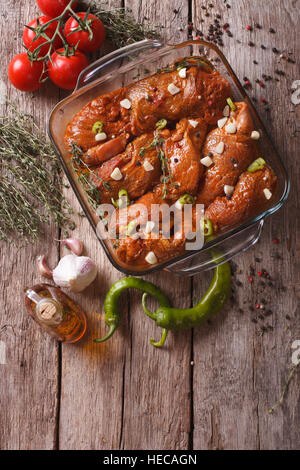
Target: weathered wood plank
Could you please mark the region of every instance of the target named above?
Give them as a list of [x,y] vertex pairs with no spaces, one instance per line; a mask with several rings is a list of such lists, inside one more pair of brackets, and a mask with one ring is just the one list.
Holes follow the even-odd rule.
[[[98,277],[91,287],[87,289],[83,295],[71,295],[80,303],[87,314],[88,320],[88,331],[85,338],[77,345],[62,345],[61,399],[59,438],[59,445],[61,449],[118,449],[122,431],[122,419],[123,373],[126,354],[128,354],[128,337],[121,328],[110,342],[102,344],[93,344],[93,338],[103,336],[106,330],[103,313],[103,300],[111,284],[121,277],[121,273],[115,270],[107,258],[88,222],[85,218],[77,217],[77,226],[73,234],[84,241],[85,247],[85,253],[93,259],[98,267]],[[71,189],[67,193],[76,211],[79,211],[79,205]],[[109,1],[110,5],[121,6],[121,1]],[[124,322],[126,319],[126,297],[124,307]],[[66,250],[62,250],[62,255],[66,254]]]
[[[51,225],[47,228],[46,237],[33,246],[18,250],[1,242],[1,273],[0,277],[1,297],[0,341],[4,342],[6,347],[6,364],[0,364],[0,420],[1,424],[0,435],[0,449],[52,449],[56,447],[58,377],[58,344],[40,330],[27,315],[24,304],[24,288],[40,282],[41,278],[36,269],[36,259],[39,254],[48,252],[49,263],[56,264],[58,257],[57,247],[53,243],[53,239],[57,237],[58,231]],[[7,98],[15,103],[20,109],[33,114],[44,131],[48,110],[58,101],[58,90],[50,84],[42,90],[31,95],[24,94],[14,89],[7,81],[7,66],[13,55],[22,51],[22,39],[23,25],[36,16],[38,12],[34,2],[28,2],[24,0],[7,2],[0,0],[1,64],[1,104],[4,97],[6,88]],[[6,113],[6,107],[2,104],[1,112]]]
[[[261,240],[255,247],[235,259],[240,273],[237,277],[243,284],[237,291],[234,305],[229,305],[213,323],[194,332],[194,448],[257,449],[296,449],[299,445],[299,376],[292,382],[285,405],[273,415],[268,415],[268,409],[278,398],[291,364],[291,343],[299,337],[299,288],[299,271],[295,261],[299,246],[298,194],[299,190],[298,171],[295,155],[300,142],[298,136],[292,139],[291,134],[300,123],[295,117],[295,109],[290,101],[290,88],[293,80],[299,79],[299,65],[288,64],[284,61],[278,64],[278,56],[270,50],[274,47],[280,50],[292,51],[294,58],[299,59],[299,32],[296,25],[299,20],[299,2],[276,1],[276,5],[254,1],[250,3],[245,1],[231,2],[230,10],[220,1],[212,11],[206,2],[194,1],[193,20],[196,27],[206,32],[216,13],[222,14],[221,24],[229,23],[234,38],[229,38],[224,34],[224,53],[242,81],[246,75],[254,85],[254,96],[267,98],[271,106],[271,115],[265,114],[263,105],[258,102],[258,109],[287,164],[292,178],[292,192],[286,207],[267,221]],[[274,313],[263,322],[259,320],[256,326],[250,318],[257,315],[250,312],[249,307],[264,298]],[[251,286],[247,280],[251,264],[256,271],[264,267],[274,279],[274,286],[259,285],[259,276],[254,276],[254,282]],[[264,90],[255,84],[255,78],[261,78],[263,73],[274,75],[275,68],[284,69],[287,75],[278,82],[268,82]],[[204,276],[196,276],[195,281],[195,298],[199,297],[205,286]],[[275,329],[262,336],[256,334],[260,324],[270,324]],[[246,24],[260,23],[262,29],[255,28],[251,33],[246,30]],[[280,245],[274,245],[272,241],[274,237],[280,238]],[[210,17],[204,16],[203,5],[207,7]],[[269,27],[276,29],[276,34],[269,34]],[[254,47],[247,46],[249,41],[255,43]],[[262,259],[260,263],[254,262],[257,257]],[[290,315],[292,321],[287,321],[286,314]],[[261,49],[261,44],[267,46],[266,50]],[[259,64],[253,64],[254,58]]]
[[[130,295],[130,317],[126,334],[129,344],[126,352],[125,375],[124,413],[122,427],[123,431],[121,445],[125,449],[187,449],[189,445],[190,421],[190,343],[191,332],[174,334],[169,334],[165,348],[160,350],[154,348],[149,342],[150,337],[159,338],[160,331],[150,319],[145,318],[141,308],[141,296],[133,291]],[[126,1],[126,5],[132,8],[135,16],[140,21],[145,19],[154,23],[162,23],[164,27],[162,31],[164,38],[171,42],[179,42],[187,38],[188,2],[184,1],[155,2],[139,1]],[[182,307],[190,305],[190,279],[181,279],[165,272],[146,277],[159,286],[167,293],[174,304]],[[178,14],[174,13],[175,9],[179,10]]]

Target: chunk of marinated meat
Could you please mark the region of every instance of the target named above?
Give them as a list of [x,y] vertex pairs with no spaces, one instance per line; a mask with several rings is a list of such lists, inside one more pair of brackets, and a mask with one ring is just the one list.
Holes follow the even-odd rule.
[[[151,211],[151,205],[166,203],[170,205],[175,202],[181,195],[186,194],[195,195],[203,172],[203,167],[200,162],[200,152],[204,140],[207,127],[206,123],[201,119],[189,120],[191,119],[183,119],[177,125],[175,130],[171,132],[167,130],[162,131],[157,134],[158,138],[161,142],[156,149],[156,159],[161,163],[157,155],[159,151],[163,151],[168,167],[167,172],[168,178],[168,182],[158,184],[154,187],[153,191],[145,194],[133,204],[118,211],[116,215],[116,225],[112,228],[117,231],[119,226],[124,226],[135,218],[140,225],[150,219]],[[148,159],[148,155],[153,153],[152,147],[143,153],[144,159]],[[116,157],[105,164],[102,168],[116,162]],[[141,195],[146,182],[142,181],[139,189]],[[117,182],[119,189],[124,188],[123,180]],[[135,178],[130,178],[131,184],[135,187],[136,183]],[[142,204],[146,210],[139,211]],[[97,174],[100,174],[101,168]]]
[[277,179],[272,169],[266,166],[262,169],[251,173],[247,171],[241,175],[231,198],[223,197],[217,197],[208,208],[205,212],[205,217],[211,220],[213,224],[214,232],[217,232],[227,227],[236,225],[250,219],[261,212],[263,209],[269,205],[275,195],[277,183]]
[[[124,189],[127,191],[130,200],[137,199],[159,182],[161,171],[161,165],[157,155],[156,147],[150,146],[145,156],[141,152],[142,149],[150,145],[153,140],[153,134],[144,134],[130,143],[124,153],[117,155],[106,162],[101,167],[94,169],[92,176],[92,181],[100,191],[100,196],[101,203],[110,203],[112,198],[117,199],[119,190]],[[116,181],[111,176],[115,168],[119,168],[123,179]],[[104,182],[109,184],[102,184]]]
[[173,132],[170,138],[164,139],[164,143],[162,149],[167,160],[168,168],[166,172],[169,180],[164,184],[157,185],[154,190],[159,198],[168,200],[170,202],[175,202],[179,196],[186,193],[196,195],[200,179],[203,174],[203,166],[200,162],[200,155],[207,129],[207,125],[204,120],[198,118],[196,119],[183,119],[177,124],[175,132]]
[[[208,135],[205,142],[203,150],[203,157],[208,156],[212,159],[213,164],[207,168],[203,182],[200,183],[200,189],[198,195],[197,202],[203,204],[207,207],[216,197],[224,194],[224,185],[234,186],[239,177],[258,156],[258,151],[256,142],[251,138],[251,134],[254,129],[252,119],[248,108],[245,103],[236,103],[236,111],[232,112],[228,121],[223,127],[212,130]],[[229,121],[237,125],[236,133],[232,134],[227,132],[226,127]]]
[[[170,121],[177,121],[187,116],[198,117],[202,117],[208,124],[215,124],[222,115],[222,112],[226,102],[226,98],[231,95],[231,90],[230,85],[217,71],[213,71],[194,66],[187,68],[186,78],[181,78],[177,70],[152,76],[146,79],[140,81],[128,87],[127,96],[132,105],[131,120],[131,132],[136,135],[154,128],[156,122],[163,117]],[[172,95],[172,87],[175,91]]]
[[127,236],[127,238],[119,240],[116,251],[117,257],[127,264],[143,265],[148,263],[145,260],[148,253],[153,252],[160,263],[165,261],[172,257],[180,256],[185,250],[185,243],[184,239],[174,239],[174,236],[170,239],[161,237],[158,239],[148,239],[144,240],[140,239],[133,239]]
[[126,88],[122,88],[103,95],[102,95],[89,103],[78,112],[67,126],[65,136],[65,142],[66,148],[70,151],[73,143],[78,146],[85,152],[89,149],[96,146],[103,145],[96,141],[96,136],[92,129],[94,124],[100,120],[103,124],[103,130],[106,134],[108,139],[122,135],[125,135],[130,132],[130,111],[120,106],[120,102],[125,98],[126,92]]
[[115,138],[91,148],[81,157],[84,162],[90,167],[97,166],[113,157],[118,154],[124,151],[127,143],[129,139],[129,134],[124,134]]
[[[222,115],[222,111],[225,105],[227,97],[231,95],[230,84],[217,71],[213,71],[207,67],[195,66],[195,59],[190,59],[191,65],[187,64],[186,78],[181,78],[177,70],[151,76],[121,89],[103,95],[89,103],[78,113],[74,117],[67,127],[65,135],[65,145],[68,150],[72,151],[72,144],[79,146],[83,152],[83,160],[87,162],[99,157],[103,161],[114,156],[113,151],[114,142],[111,146],[106,142],[101,144],[96,141],[96,137],[92,129],[95,122],[101,121],[103,125],[103,131],[107,136],[107,142],[121,135],[127,139],[154,130],[156,122],[162,118],[172,121],[176,121],[186,116],[201,117],[209,124],[215,124]],[[173,95],[170,91],[170,86],[176,87],[179,91]],[[91,152],[92,156],[84,154],[93,147],[97,148]]]
[[[174,209],[177,213],[177,223],[181,222],[181,226],[175,226],[173,217],[170,221],[170,226],[164,227],[160,221],[158,231],[154,225],[149,233],[146,232],[147,225],[140,225],[136,231],[140,238],[135,235],[122,238],[117,241],[117,247],[116,251],[117,255],[124,262],[128,264],[143,265],[147,263],[146,258],[147,254],[153,252],[159,263],[166,261],[167,259],[179,256],[185,252],[187,241],[191,242],[195,241],[195,237],[196,231],[200,231],[200,226],[199,222],[203,214],[202,209],[193,206],[190,216],[185,217],[184,211]],[[163,229],[170,230],[170,237],[165,233]],[[205,240],[201,237],[202,242]]]

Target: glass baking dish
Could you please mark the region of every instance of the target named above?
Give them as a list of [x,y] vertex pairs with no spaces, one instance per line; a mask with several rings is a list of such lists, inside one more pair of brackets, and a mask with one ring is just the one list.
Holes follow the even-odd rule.
[[[280,208],[286,200],[289,192],[289,180],[286,170],[253,105],[231,67],[222,53],[215,45],[199,40],[189,41],[175,45],[164,45],[156,40],[146,40],[130,45],[109,54],[88,66],[81,74],[74,92],[55,106],[48,121],[48,131],[50,138],[56,149],[65,172],[82,208],[99,239],[109,259],[115,268],[126,274],[143,275],[163,269],[179,275],[190,276],[217,266],[211,255],[211,247],[218,247],[221,251],[220,263],[230,259],[251,246],[259,239],[265,218]],[[77,178],[64,145],[64,135],[67,124],[78,111],[89,102],[100,95],[119,88],[145,77],[179,58],[193,55],[206,57],[213,65],[231,84],[234,101],[245,101],[250,109],[255,127],[262,134],[259,143],[262,156],[273,169],[278,179],[278,186],[275,198],[272,202],[272,206],[256,217],[226,231],[197,251],[189,251],[177,258],[173,258],[166,262],[148,268],[129,266],[121,263],[115,256],[110,240],[103,240],[97,229],[99,219],[94,210],[88,203],[86,195]]]

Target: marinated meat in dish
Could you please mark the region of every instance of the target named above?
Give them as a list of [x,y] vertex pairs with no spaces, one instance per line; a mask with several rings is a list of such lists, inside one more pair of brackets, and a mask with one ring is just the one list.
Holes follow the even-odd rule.
[[[208,156],[212,159],[213,164],[206,169],[205,177],[200,185],[197,202],[208,206],[216,197],[224,194],[224,185],[234,186],[239,177],[258,156],[257,142],[250,137],[254,128],[252,119],[246,104],[244,103],[236,103],[236,111],[230,113],[230,116],[222,128],[216,128],[209,133],[204,144],[203,157]],[[236,132],[232,134],[227,132],[229,122],[237,127]]]
[[242,174],[230,199],[224,197],[217,197],[208,208],[205,213],[205,217],[211,220],[214,228],[215,233],[227,227],[233,226],[241,222],[252,218],[267,206],[268,201],[275,194],[277,183],[277,179],[272,169],[266,166],[264,169],[251,173],[247,171]]
[[[130,200],[136,199],[155,186],[156,203],[161,203],[165,193],[169,199],[174,199],[180,194],[187,192],[195,194],[198,188],[199,181],[204,169],[199,160],[199,155],[206,135],[207,125],[202,119],[183,119],[177,125],[175,130],[171,131],[167,129],[143,135],[133,140],[127,147],[125,152],[115,156],[93,170],[92,175],[92,181],[101,192],[101,203],[111,202],[111,198],[116,198],[120,189],[126,189]],[[116,167],[121,171],[121,179],[116,181],[111,176]],[[162,159],[165,163],[165,177],[162,171]],[[163,176],[166,180],[165,184],[158,184]]]
[[[100,191],[101,203],[110,203],[112,198],[117,198],[119,190],[124,189],[127,191],[130,200],[134,200],[141,196],[146,192],[159,183],[161,174],[161,165],[157,155],[157,151],[155,146],[151,146],[154,137],[152,132],[151,134],[144,134],[133,141],[129,144],[124,152],[115,156],[98,167],[94,169],[91,179]],[[122,176],[121,180],[115,180],[111,177],[115,168],[119,168]],[[145,155],[142,155],[142,148],[149,147]]]
[[[109,229],[116,234],[113,243],[116,258],[129,266],[144,267],[167,261],[184,253],[189,234],[199,229],[199,207],[204,208],[203,216],[211,225],[214,235],[249,220],[270,206],[276,193],[277,179],[273,171],[262,158],[257,143],[260,134],[255,131],[252,119],[246,103],[232,103],[229,83],[201,58],[187,58],[179,60],[159,73],[121,89],[101,96],[84,107],[72,120],[67,127],[65,138],[66,148],[71,152],[73,145],[82,150],[82,161],[90,167],[90,180],[97,190],[101,203],[110,203],[118,198],[120,191],[127,194],[127,207],[117,208],[111,216]],[[166,236],[163,218],[159,218],[154,225],[151,219],[151,208],[163,204],[176,210],[170,217],[170,236]],[[184,227],[183,234],[177,231],[174,220],[185,203],[193,204],[191,221]]]
[[[130,200],[135,199],[145,193],[149,186],[154,186],[153,191],[147,193],[130,206],[120,210],[116,218],[118,225],[124,225],[125,221],[136,219],[138,224],[146,223],[151,214],[151,205],[164,203],[171,204],[177,201],[180,196],[184,194],[196,195],[200,179],[203,174],[203,166],[200,162],[200,153],[206,135],[207,125],[202,119],[183,119],[177,125],[174,131],[163,130],[155,134],[157,145],[144,150],[141,157],[140,152],[135,152],[135,160],[129,163],[127,168],[119,166],[124,177],[120,181],[114,182],[105,178],[104,170],[112,161],[115,166],[118,156],[106,163],[95,173],[105,179],[113,189],[111,191],[101,190],[101,197],[107,202],[110,194],[116,197],[119,189],[126,189]],[[159,165],[159,175],[153,170],[145,172],[144,165],[145,160],[150,161],[153,165]],[[145,142],[139,137],[131,144],[138,148],[140,143],[144,143],[141,148],[145,149]],[[142,204],[148,211],[141,211],[137,210]],[[158,184],[157,177],[167,180]],[[136,161],[141,163],[140,167],[135,166]],[[165,176],[161,168],[163,164],[165,168]],[[147,134],[147,140],[154,138]]]
[[[159,262],[167,261],[171,257],[175,257],[184,254],[188,231],[195,233],[196,229],[196,217],[194,217],[190,220],[186,220],[192,224],[187,223],[184,227],[186,233],[175,233],[172,229],[172,219],[171,222],[171,236],[167,237],[162,234],[163,230],[163,225],[158,226],[161,230],[157,232],[154,227],[152,232],[148,236],[145,232],[146,228],[144,219],[139,221],[145,225],[140,225],[140,232],[144,234],[142,238],[130,237],[122,238],[118,240],[116,251],[117,257],[125,263],[128,264],[145,264],[145,258],[149,253],[153,253]],[[193,215],[195,215],[195,210],[193,207]],[[182,213],[182,221],[184,217]],[[154,231],[155,237],[153,234]]]
[[[208,124],[215,124],[222,114],[226,97],[231,95],[230,85],[218,72],[213,70],[200,58],[186,58],[178,61],[162,73],[151,76],[121,89],[108,93],[97,98],[88,104],[78,113],[74,117],[67,127],[65,135],[65,145],[70,152],[74,144],[81,148],[84,153],[82,158],[88,165],[96,165],[123,151],[129,139],[154,130],[156,122],[162,118],[171,122],[175,122],[187,116],[203,118]],[[106,137],[107,141],[100,143],[92,128],[97,121],[102,123],[102,132]],[[185,78],[181,78],[177,68],[178,63],[185,64]]]
[[[150,238],[145,240],[128,238],[121,239],[116,250],[117,257],[123,262],[127,264],[141,264],[141,260],[144,260],[149,253],[154,253],[158,262],[164,262],[170,258],[179,256],[185,252],[185,238],[177,239],[173,237],[169,239],[161,236],[159,239],[152,239]],[[145,264],[145,261],[142,263]]]

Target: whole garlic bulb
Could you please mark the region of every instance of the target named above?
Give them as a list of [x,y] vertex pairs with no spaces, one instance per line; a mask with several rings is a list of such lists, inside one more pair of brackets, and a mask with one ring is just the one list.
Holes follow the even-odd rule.
[[92,283],[96,277],[97,273],[97,269],[95,265],[92,260],[88,257],[84,256],[77,256],[73,254],[70,254],[65,256],[61,259],[56,267],[53,271],[53,279],[56,284],[61,287],[69,288],[72,292],[79,292],[83,291],[86,287]]

